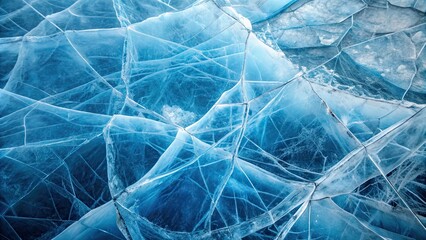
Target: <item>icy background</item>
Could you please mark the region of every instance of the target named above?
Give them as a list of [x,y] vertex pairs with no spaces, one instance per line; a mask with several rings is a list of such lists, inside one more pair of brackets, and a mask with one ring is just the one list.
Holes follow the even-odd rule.
[[426,0],[170,0],[0,0],[0,239],[375,239],[426,239]]

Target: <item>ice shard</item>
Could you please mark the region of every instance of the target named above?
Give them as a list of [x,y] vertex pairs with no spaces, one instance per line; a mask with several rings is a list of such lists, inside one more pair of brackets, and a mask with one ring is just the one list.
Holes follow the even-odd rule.
[[16,0],[0,2],[0,239],[375,239],[424,239],[426,234],[426,1],[422,0],[181,0]]

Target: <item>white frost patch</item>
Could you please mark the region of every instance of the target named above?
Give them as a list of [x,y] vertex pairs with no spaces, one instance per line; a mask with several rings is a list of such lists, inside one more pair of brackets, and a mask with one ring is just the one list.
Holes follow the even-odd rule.
[[345,127],[346,126],[347,128],[349,121],[349,117],[345,115],[344,114],[341,118],[341,120]]
[[229,10],[228,13],[232,15],[234,17],[246,28],[250,30],[252,30],[252,25],[249,19],[246,18],[237,12],[234,8],[230,7],[228,7],[224,8]]
[[170,120],[172,122],[180,126],[184,126],[185,127],[191,124],[195,121],[196,117],[196,114],[192,113],[193,112],[186,111],[177,106],[173,105],[175,106],[164,105],[162,108],[162,115],[166,118]]
[[329,46],[333,44],[334,42],[338,40],[338,37],[328,36],[319,36],[320,43],[324,45]]

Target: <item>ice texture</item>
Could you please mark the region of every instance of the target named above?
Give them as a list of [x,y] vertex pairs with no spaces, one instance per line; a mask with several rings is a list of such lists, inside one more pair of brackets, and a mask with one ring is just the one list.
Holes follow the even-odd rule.
[[315,239],[426,239],[426,0],[41,0],[0,0],[0,239]]

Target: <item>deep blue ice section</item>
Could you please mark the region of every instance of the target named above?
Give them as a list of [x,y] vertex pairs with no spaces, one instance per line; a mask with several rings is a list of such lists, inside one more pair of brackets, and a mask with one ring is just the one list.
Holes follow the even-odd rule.
[[426,239],[426,0],[65,0],[0,0],[0,239],[329,239]]

